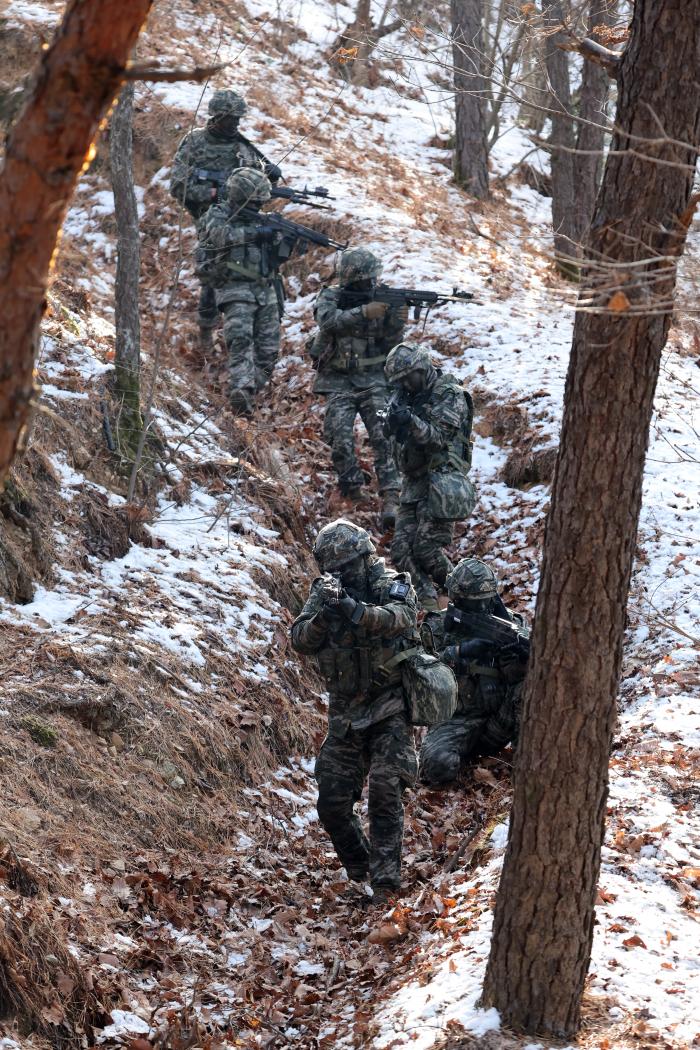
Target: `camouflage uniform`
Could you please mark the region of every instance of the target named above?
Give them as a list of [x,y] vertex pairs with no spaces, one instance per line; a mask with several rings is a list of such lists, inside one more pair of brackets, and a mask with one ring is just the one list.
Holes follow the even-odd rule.
[[422,371],[425,378],[423,389],[415,392],[405,389],[392,400],[408,418],[398,428],[392,425],[391,403],[385,426],[385,433],[392,433],[394,457],[402,479],[400,508],[391,549],[393,563],[401,570],[410,572],[420,605],[430,612],[438,609],[436,583],[442,587],[453,565],[443,550],[452,542],[455,520],[469,517],[475,502],[475,490],[466,475],[471,465],[471,442],[469,437],[473,412],[470,399],[456,378],[433,367],[427,351],[401,344],[390,353],[385,370],[391,384],[396,386],[412,372]]
[[[408,576],[388,570],[382,560],[373,556],[374,548],[365,530],[342,520],[323,527],[314,548],[320,568],[340,573],[340,582],[350,594],[350,585],[345,582],[343,556],[362,562],[364,583],[351,592],[350,609],[359,601],[349,618],[328,605],[328,589],[339,585],[327,575],[314,580],[307,602],[291,628],[292,645],[298,652],[317,655],[320,670],[327,682],[330,696],[328,733],[317,759],[315,771],[319,791],[317,807],[320,821],[329,834],[339,858],[351,878],[365,879],[369,873],[373,887],[396,891],[400,886],[401,847],[403,832],[403,791],[414,784],[417,766],[399,668],[386,672],[383,667],[393,655],[415,644],[416,600]],[[365,835],[354,809],[368,777],[369,840]]]
[[522,686],[525,674],[529,647],[529,630],[520,616],[511,614],[498,596],[495,576],[483,562],[473,558],[462,560],[448,577],[448,592],[453,602],[442,617],[430,617],[434,645],[439,655],[456,673],[458,685],[458,708],[452,719],[430,728],[423,742],[420,754],[420,776],[423,781],[433,785],[445,784],[456,778],[463,763],[480,755],[496,753],[509,743],[517,741]]
[[[264,222],[264,215],[257,213],[256,207],[270,197],[270,183],[259,171],[244,168],[236,170],[227,183],[229,201],[211,206],[204,221],[200,249],[203,256],[215,257],[225,276],[215,279],[216,304],[224,316],[224,337],[229,357],[230,400],[234,409],[247,413],[252,412],[254,395],[269,381],[279,353],[280,330],[279,300],[276,285],[279,279],[269,246],[257,231]],[[240,210],[242,204],[253,209],[250,215],[243,215]]]
[[[201,220],[215,199],[216,182],[196,176],[198,171],[218,173],[225,178],[238,167],[254,167],[268,172],[276,170],[258,149],[236,130],[222,131],[216,127],[221,114],[241,118],[247,109],[244,99],[235,92],[221,90],[214,93],[208,107],[210,118],[206,126],[188,132],[180,142],[172,166],[170,192],[193,215],[199,236],[202,228]],[[217,326],[218,316],[214,289],[210,284],[201,283],[198,318],[200,328],[206,331]]]
[[360,247],[344,252],[340,264],[340,285],[326,288],[320,293],[313,310],[319,330],[311,350],[318,370],[314,391],[328,396],[324,427],[324,438],[331,448],[333,464],[338,476],[340,489],[345,494],[355,494],[366,480],[357,460],[354,432],[355,419],[359,414],[366,428],[373,451],[379,490],[385,497],[390,493],[396,503],[400,482],[391,454],[390,445],[383,433],[379,412],[384,410],[388,396],[388,388],[383,369],[389,350],[404,336],[405,310],[384,308],[383,315],[373,319],[366,316],[365,306],[373,301],[371,287],[367,288],[359,304],[349,308],[344,299],[344,289],[351,289],[358,278],[370,284],[381,273],[381,262],[370,252]]

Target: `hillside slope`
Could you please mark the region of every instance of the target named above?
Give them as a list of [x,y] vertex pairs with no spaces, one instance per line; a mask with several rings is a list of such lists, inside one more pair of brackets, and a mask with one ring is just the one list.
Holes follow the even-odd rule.
[[[104,404],[108,418],[115,224],[104,147],[80,186],[67,220],[39,364],[42,399],[26,460],[15,472],[12,509],[2,529],[18,564],[0,611],[4,639],[0,742],[5,799],[0,885],[6,925],[0,937],[0,1046],[275,1047],[519,1046],[477,1002],[506,830],[511,754],[477,766],[454,793],[417,792],[408,804],[404,900],[385,922],[354,897],[315,818],[311,757],[322,736],[323,697],[313,669],[288,650],[287,627],[314,571],[306,547],[317,526],[339,513],[353,514],[375,532],[376,505],[353,508],[336,495],[305,347],[314,295],[333,269],[333,254],[314,251],[290,265],[283,351],[268,400],[250,423],[231,418],[221,391],[222,349],[201,369],[193,354],[192,231],[168,197],[168,166],[177,141],[209,97],[194,85],[140,86],[135,135],[144,245],[143,317],[146,376],[162,357],[157,386],[158,465],[136,508],[124,506],[125,482],[104,442]],[[301,0],[267,13],[261,6],[177,1],[157,5],[140,52],[186,63],[232,62],[217,81],[244,89],[251,107],[245,130],[282,166],[290,184],[326,185],[337,200],[323,227],[380,252],[391,284],[473,290],[477,302],[440,308],[411,331],[473,390],[479,410],[474,472],[480,500],[472,522],[460,529],[454,553],[486,555],[502,577],[507,602],[531,612],[549,490],[534,469],[535,453],[556,446],[572,321],[570,289],[560,287],[547,260],[549,203],[511,176],[494,184],[494,200],[477,208],[450,183],[444,73],[424,64],[415,36],[399,33],[380,65],[382,83],[368,91],[337,80],[323,57],[350,10]],[[585,1007],[584,1046],[686,1046],[700,1041],[696,1012],[700,983],[696,954],[700,869],[696,778],[700,756],[697,429],[697,335],[693,321],[680,315],[669,344],[657,397],[630,613],[594,958]],[[17,55],[33,54],[63,5],[16,0],[4,12]],[[492,175],[507,174],[531,146],[514,125],[495,146]]]

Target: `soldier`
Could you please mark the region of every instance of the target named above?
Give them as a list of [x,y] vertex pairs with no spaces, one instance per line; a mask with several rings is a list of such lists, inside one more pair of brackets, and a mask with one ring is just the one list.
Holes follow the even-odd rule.
[[443,373],[432,365],[428,351],[417,346],[401,343],[391,351],[385,364],[385,374],[390,385],[397,389],[389,404],[384,423],[385,434],[392,437],[394,455],[402,480],[399,511],[391,551],[393,562],[398,569],[410,572],[420,605],[427,612],[438,612],[436,583],[443,587],[452,565],[443,549],[452,542],[455,521],[467,518],[472,512],[476,499],[474,487],[467,475],[471,465],[473,405],[470,396],[453,376]]
[[[199,229],[200,221],[210,207],[217,199],[217,194],[230,173],[238,167],[253,167],[263,170],[273,184],[281,177],[281,170],[272,163],[238,131],[240,119],[245,115],[247,107],[244,98],[233,90],[219,90],[214,92],[208,106],[209,118],[205,127],[192,130],[185,135],[178,147],[173,164],[170,187],[170,192],[191,213]],[[198,317],[202,350],[211,349],[213,332],[218,320],[214,289],[209,284],[201,283]]]
[[[377,556],[367,531],[342,518],[321,528],[312,550],[323,575],[314,580],[307,603],[291,628],[292,646],[299,652],[316,655],[330,694],[328,733],[317,758],[315,774],[318,785],[318,814],[350,879],[363,881],[369,876],[377,904],[400,891],[400,875],[404,789],[414,784],[417,764],[399,668],[386,666],[393,656],[415,644],[416,600],[408,575],[389,571]],[[369,776],[369,842],[354,809]]]
[[276,268],[275,242],[278,235],[264,224],[265,217],[258,212],[271,195],[270,181],[259,169],[244,167],[233,172],[226,184],[226,200],[210,208],[204,221],[198,253],[198,272],[205,274],[215,287],[216,305],[224,314],[224,338],[227,348],[231,406],[237,413],[250,415],[254,407],[254,397],[269,381],[279,353],[281,304],[283,300],[281,281]]
[[456,779],[463,763],[480,755],[494,754],[518,737],[521,692],[529,653],[529,630],[520,615],[509,613],[499,596],[495,574],[486,564],[474,557],[460,560],[448,577],[447,586],[450,602],[443,618],[430,618],[434,646],[441,657],[456,673],[458,685],[458,708],[452,719],[430,728],[424,740],[420,754],[420,776],[423,781],[436,787]]
[[[313,309],[319,329],[311,348],[318,372],[313,391],[328,395],[323,437],[330,446],[341,493],[354,500],[361,498],[365,476],[358,463],[353,429],[358,413],[366,428],[373,451],[380,495],[382,499],[380,523],[383,530],[393,528],[398,508],[399,478],[391,456],[390,444],[383,433],[380,415],[386,404],[388,389],[383,369],[389,349],[402,339],[409,307],[391,308],[385,303],[373,301],[372,293],[382,269],[381,261],[366,248],[352,248],[342,253],[339,266],[338,286],[324,288]],[[344,292],[353,295],[352,307],[344,300]]]

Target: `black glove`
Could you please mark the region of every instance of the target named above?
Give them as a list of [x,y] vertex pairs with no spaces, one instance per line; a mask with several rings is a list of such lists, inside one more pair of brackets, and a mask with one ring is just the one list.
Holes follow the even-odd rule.
[[255,228],[255,240],[259,243],[268,243],[273,240],[277,232],[275,227],[267,225],[260,225]]
[[364,615],[365,608],[363,603],[355,600],[345,593],[338,602],[338,607],[345,618],[352,624],[358,624]]
[[281,179],[282,175],[281,168],[277,165],[270,162],[266,162],[263,171],[272,184],[276,183]]
[[326,627],[332,627],[338,624],[343,617],[336,601],[325,601],[314,618]]
[[493,648],[493,644],[485,639],[479,638],[473,638],[459,643],[459,657],[462,662],[466,664],[472,661],[477,661],[490,658]]
[[390,417],[392,425],[398,430],[407,428],[411,421],[412,417],[412,413],[410,407],[406,405],[401,405],[393,404],[390,410]]

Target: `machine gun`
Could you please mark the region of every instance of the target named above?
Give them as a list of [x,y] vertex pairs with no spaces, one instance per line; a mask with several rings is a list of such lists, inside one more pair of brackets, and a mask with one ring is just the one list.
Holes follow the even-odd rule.
[[377,284],[373,291],[356,292],[351,289],[343,289],[340,298],[339,309],[348,309],[374,301],[386,303],[391,307],[400,308],[406,305],[413,307],[413,319],[418,322],[423,308],[427,307],[428,311],[447,302],[465,302],[474,300],[474,294],[454,287],[451,294],[426,289],[396,288],[381,284]]
[[[272,198],[281,198],[291,203],[302,204],[321,210],[332,210],[326,205],[317,203],[309,198],[320,198],[324,200],[335,200],[330,195],[328,189],[320,186],[313,189],[306,187],[299,189],[288,187],[273,186],[271,192]],[[193,171],[197,182],[208,182],[213,184],[217,191],[217,201],[220,197],[222,190],[232,172],[198,168]]]
[[344,251],[348,247],[348,243],[342,243],[316,230],[283,218],[276,212],[261,213],[252,209],[242,208],[238,214],[250,220],[254,220],[260,238],[261,246],[270,248],[274,254],[274,263],[275,267],[289,258],[297,245],[299,245],[299,253],[303,254],[307,249],[309,243]]

